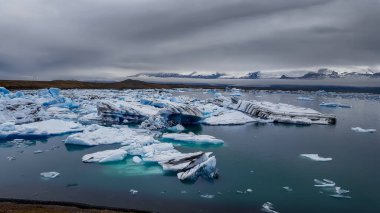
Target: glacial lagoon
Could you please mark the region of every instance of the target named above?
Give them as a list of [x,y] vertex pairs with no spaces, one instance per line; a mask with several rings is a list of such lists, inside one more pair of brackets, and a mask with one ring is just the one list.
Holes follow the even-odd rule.
[[[275,211],[282,212],[379,212],[380,172],[378,168],[380,144],[380,99],[379,95],[359,94],[343,94],[316,92],[247,91],[239,93],[239,99],[284,103],[313,109],[325,114],[334,114],[338,122],[334,125],[301,125],[255,122],[239,125],[212,126],[203,124],[185,125],[185,133],[191,132],[195,134],[210,135],[222,140],[223,144],[206,144],[182,143],[168,140],[162,141],[173,143],[176,150],[185,153],[201,151],[213,153],[217,160],[218,178],[213,180],[199,178],[194,182],[182,182],[173,174],[166,174],[157,163],[135,163],[129,154],[125,160],[114,163],[97,164],[83,163],[81,159],[84,155],[100,151],[119,148],[120,144],[92,146],[88,147],[63,143],[70,134],[53,136],[42,139],[27,139],[23,141],[5,140],[0,141],[0,197],[39,200],[67,201],[97,205],[166,212],[262,212],[262,205],[267,202],[272,203]],[[342,198],[332,197],[335,193],[317,186],[314,179],[335,181],[336,185],[349,192],[344,194],[351,198]],[[173,97],[185,96],[202,100],[215,97],[213,93],[206,90],[172,90]],[[314,161],[299,155],[312,153],[325,157],[332,157],[331,161]],[[324,102],[340,103],[351,106],[351,108],[335,108],[319,106]],[[58,177],[51,179],[41,178],[40,172],[55,171],[61,173]],[[351,127],[361,127],[367,129],[377,129],[375,133],[363,133],[352,131]],[[74,91],[62,91],[63,95],[75,101]],[[115,91],[114,99],[132,91]],[[222,95],[229,98],[232,92],[219,91]],[[136,123],[129,128],[138,128]],[[74,119],[67,115],[64,119]],[[25,91],[26,95],[34,91]]]

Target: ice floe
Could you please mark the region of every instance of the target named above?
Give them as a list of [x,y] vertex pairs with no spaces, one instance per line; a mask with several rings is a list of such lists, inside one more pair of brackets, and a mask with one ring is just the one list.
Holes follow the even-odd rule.
[[52,171],[50,172],[44,172],[40,173],[40,176],[44,179],[53,179],[59,176],[61,174],[58,172]]
[[99,163],[104,163],[115,162],[124,160],[127,155],[127,152],[123,149],[116,149],[114,150],[107,150],[94,153],[85,155],[82,157],[82,161],[88,163],[98,162]]
[[83,131],[83,126],[75,122],[60,120],[52,119],[38,122],[16,125],[10,122],[0,124],[0,139],[19,138],[29,138],[44,137],[58,135]]
[[279,213],[279,212],[274,210],[273,204],[271,202],[267,202],[262,205],[262,210],[263,212],[272,213]]
[[336,117],[332,115],[326,115],[312,109],[308,108],[303,108],[281,103],[280,104],[276,104],[268,102],[250,101],[240,100],[236,98],[231,98],[231,103],[228,107],[232,109],[238,110],[243,112],[253,117],[271,121],[272,122],[284,123],[301,124],[309,125],[312,124],[336,124]]
[[95,124],[87,126],[82,133],[73,134],[67,137],[65,141],[66,144],[73,144],[78,145],[91,146],[109,144],[115,144],[117,143],[125,145],[130,144],[135,142],[143,144],[148,144],[156,141],[152,135],[146,134],[143,132],[138,132],[129,128],[124,126],[114,127],[106,127]]
[[313,185],[316,187],[335,187],[336,183],[330,180],[326,179],[318,180],[320,179],[314,179],[315,184]]
[[233,110],[226,110],[228,111],[223,111],[209,117],[203,120],[202,123],[209,125],[239,125],[257,121],[257,120],[239,111]]
[[349,199],[352,197],[346,194],[350,192],[351,191],[344,189],[343,190],[340,186],[336,186],[336,183],[330,180],[326,179],[321,180],[317,179],[314,179],[315,184],[314,186],[319,188],[325,192],[331,197],[343,199]]
[[351,108],[352,106],[344,104],[332,102],[323,102],[319,105],[323,107],[339,108]]
[[187,133],[167,133],[163,134],[161,138],[165,140],[172,140],[180,142],[190,143],[207,144],[220,144],[224,143],[224,141],[220,139],[215,138],[214,136],[206,135],[194,135],[196,134],[189,132],[191,133],[185,134]]
[[364,129],[360,127],[352,127],[351,130],[359,133],[372,133],[376,132],[376,129]]
[[314,161],[330,161],[333,159],[330,157],[322,157],[317,154],[302,154],[299,156],[306,158],[307,158]]

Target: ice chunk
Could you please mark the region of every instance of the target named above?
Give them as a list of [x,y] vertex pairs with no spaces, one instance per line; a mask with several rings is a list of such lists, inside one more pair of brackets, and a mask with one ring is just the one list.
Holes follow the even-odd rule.
[[200,195],[200,197],[208,199],[210,199],[214,198],[214,195],[210,194],[204,194]]
[[176,124],[178,125],[167,128],[168,131],[177,132],[181,132],[185,130],[185,128],[180,124]]
[[127,152],[123,149],[117,149],[113,150],[107,150],[94,153],[85,155],[82,157],[82,161],[88,163],[98,162],[101,163],[115,162],[124,160],[127,155]]
[[317,179],[314,179],[315,184],[313,185],[316,187],[335,187],[336,183],[330,180],[326,179],[321,180]]
[[330,157],[322,157],[317,154],[302,154],[299,156],[307,158],[314,161],[330,161],[333,159]]
[[223,111],[215,115],[209,117],[203,120],[202,123],[209,125],[237,125],[244,124],[257,121],[255,119],[241,112],[234,110],[229,110],[227,111]]
[[9,122],[13,122],[17,124],[35,122],[47,119],[48,117],[45,111],[41,106],[41,105],[31,100],[23,98],[13,98],[15,99],[4,100],[0,100],[0,123]]
[[112,144],[119,143],[125,145],[130,144],[136,142],[142,144],[148,144],[156,141],[152,135],[137,132],[127,127],[105,127],[95,124],[89,126],[81,133],[74,134],[67,137],[65,141],[66,144],[72,144],[88,146],[92,146],[104,144]]
[[329,196],[340,199],[350,199],[353,197],[349,196],[340,194],[333,194]]
[[164,117],[166,121],[170,124],[191,124],[195,123],[199,121],[203,118],[202,112],[198,109],[195,107],[190,106],[181,104],[176,104],[178,105],[172,105],[165,108],[159,111],[159,114],[163,117]]
[[281,187],[288,192],[290,192],[294,190],[288,186],[283,186],[285,187]]
[[135,155],[132,159],[134,163],[139,164],[143,161],[142,160],[140,157],[136,156]]
[[351,108],[351,106],[349,105],[339,103],[329,102],[323,102],[319,105],[323,107],[339,108]]
[[326,115],[309,108],[303,108],[281,103],[280,104],[276,104],[268,102],[248,101],[240,100],[236,98],[231,98],[232,103],[228,105],[229,108],[241,111],[253,117],[271,121],[272,122],[284,123],[303,124],[309,125],[312,124],[336,124],[336,117],[332,115]]
[[0,87],[0,94],[6,95],[4,94],[10,94],[10,91],[4,87]]
[[52,179],[57,177],[61,174],[58,172],[53,171],[51,172],[44,172],[40,173],[40,176],[44,179]]
[[138,191],[137,190],[131,189],[130,192],[133,196],[134,195],[138,193]]
[[262,210],[263,212],[272,213],[280,213],[276,211],[275,211],[272,203],[271,202],[267,202],[262,205]]
[[71,121],[66,121],[60,120],[53,119],[49,120],[31,123],[27,124],[15,125],[11,123],[0,124],[0,138],[4,139],[15,138],[43,137],[58,135],[69,133],[79,132],[83,130],[82,125]]
[[354,131],[360,133],[372,133],[376,132],[376,129],[364,129],[360,127],[353,127],[351,128],[353,132]]
[[253,192],[253,190],[249,188],[246,190],[246,192],[251,193]]
[[193,133],[186,134],[184,133],[166,133],[162,135],[162,139],[167,140],[172,140],[182,142],[190,143],[207,144],[220,144],[224,143],[224,141],[220,139],[215,138],[214,136],[206,135],[196,135]]
[[315,99],[311,97],[306,97],[300,96],[302,97],[297,97],[297,100],[304,101],[312,101]]

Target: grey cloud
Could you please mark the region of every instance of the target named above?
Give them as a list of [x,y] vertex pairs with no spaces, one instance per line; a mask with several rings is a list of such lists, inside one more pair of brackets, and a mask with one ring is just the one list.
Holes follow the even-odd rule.
[[101,78],[105,75],[118,77],[141,71],[181,71],[208,70],[221,71],[295,69],[303,67],[365,65],[372,66],[379,66],[380,41],[379,36],[380,30],[377,26],[380,21],[380,1],[374,0],[357,1],[353,0],[268,0],[264,1],[254,0],[132,0],[128,1],[118,0],[79,0],[75,2],[36,0],[12,1],[0,0],[0,78],[17,78],[17,76],[41,76],[46,79],[79,77],[84,78]]

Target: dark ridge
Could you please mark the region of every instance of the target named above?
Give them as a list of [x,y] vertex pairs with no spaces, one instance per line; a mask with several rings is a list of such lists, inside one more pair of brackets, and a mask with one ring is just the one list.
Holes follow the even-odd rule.
[[138,210],[134,209],[119,208],[113,207],[99,206],[80,203],[73,202],[53,201],[41,201],[37,200],[19,199],[4,198],[0,198],[0,203],[9,202],[7,203],[24,204],[39,205],[54,206],[73,207],[85,210],[104,210],[120,212],[125,212],[144,213],[148,213],[149,211]]

